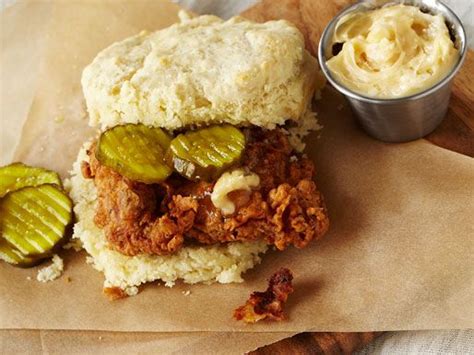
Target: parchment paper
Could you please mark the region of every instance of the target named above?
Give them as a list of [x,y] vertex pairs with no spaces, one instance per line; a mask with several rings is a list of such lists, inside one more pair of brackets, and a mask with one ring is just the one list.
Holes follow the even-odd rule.
[[68,354],[89,354],[93,348],[93,354],[146,354],[150,353],[165,354],[208,354],[217,355],[242,354],[267,344],[273,343],[293,335],[292,333],[235,333],[223,332],[219,333],[209,332],[175,333],[176,332],[158,333],[139,332],[139,333],[91,331],[17,330],[0,330],[0,353],[5,354],[64,354],[66,348]]
[[[246,274],[245,284],[197,286],[179,284],[171,290],[156,284],[148,286],[136,297],[111,303],[101,295],[102,275],[84,263],[84,254],[66,254],[66,275],[53,283],[41,284],[33,280],[37,269],[22,270],[0,263],[0,328],[183,332],[222,331],[255,332],[298,332],[308,330],[356,331],[472,327],[474,316],[473,295],[474,267],[472,259],[474,230],[472,221],[474,164],[472,159],[434,146],[423,140],[406,144],[385,144],[370,139],[356,127],[341,97],[327,89],[317,107],[324,128],[321,139],[310,137],[309,153],[316,161],[318,172],[317,182],[326,197],[332,225],[326,238],[303,250],[291,249],[282,253],[270,253],[256,269]],[[79,82],[81,70],[106,45],[144,29],[158,29],[176,21],[177,6],[162,2],[88,2],[57,2],[47,5],[50,14],[44,34],[44,48],[33,54],[38,56],[37,88],[30,102],[22,102],[29,110],[22,131],[18,136],[20,114],[13,120],[1,111],[2,138],[18,144],[13,159],[54,169],[66,176],[82,142],[94,132],[88,126]],[[294,270],[296,291],[288,303],[289,321],[246,326],[231,320],[232,309],[243,302],[251,291],[266,288],[266,278],[281,265]],[[2,107],[7,100],[9,84],[23,82],[27,87],[32,73],[13,68],[2,72]],[[12,30],[2,49],[2,59],[17,54],[10,49],[24,37]],[[23,27],[36,12],[32,11],[31,16],[18,16],[12,26]],[[17,104],[9,104],[13,112],[21,112]],[[2,17],[2,22],[14,13],[8,10]],[[188,297],[181,293],[186,290],[192,291]],[[31,10],[37,3],[23,6]]]

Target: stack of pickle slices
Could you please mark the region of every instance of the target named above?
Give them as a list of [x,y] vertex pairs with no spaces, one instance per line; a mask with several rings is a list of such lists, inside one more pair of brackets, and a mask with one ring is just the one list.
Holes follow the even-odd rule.
[[65,239],[73,220],[72,201],[63,190],[60,178],[57,173],[41,168],[30,167],[21,163],[13,163],[0,169],[0,258],[8,263],[16,266],[25,267],[36,265],[44,259],[50,257]]

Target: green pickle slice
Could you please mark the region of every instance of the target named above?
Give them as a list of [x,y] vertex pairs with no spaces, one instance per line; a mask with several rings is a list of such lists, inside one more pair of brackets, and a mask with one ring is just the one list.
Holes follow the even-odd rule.
[[41,261],[41,258],[30,257],[23,254],[18,250],[6,242],[4,239],[0,238],[0,259],[10,264],[21,267],[28,267],[33,266],[37,264]]
[[158,183],[164,181],[172,173],[172,169],[164,162],[164,157],[171,141],[171,137],[161,129],[156,127],[149,127],[142,124],[127,124],[114,127],[105,131],[100,136],[95,154],[100,163],[113,169],[122,175],[130,179],[146,183]]
[[8,192],[17,190],[27,186],[37,186],[43,184],[55,184],[61,187],[61,181],[59,175],[55,172],[42,168],[28,166],[22,163],[14,163],[0,168],[0,197],[5,196]]
[[[0,237],[5,241],[26,257],[46,257],[65,236],[68,228],[72,222],[72,202],[68,196],[56,186],[51,184],[44,184],[36,187],[26,187],[9,193],[0,200]],[[12,258],[11,253],[4,252],[4,254]]]
[[245,147],[245,135],[238,129],[230,125],[216,125],[210,127],[184,133],[179,135],[172,140],[166,156],[167,162],[174,167],[176,171],[185,177],[192,180],[209,180],[217,178],[224,171],[239,161]]

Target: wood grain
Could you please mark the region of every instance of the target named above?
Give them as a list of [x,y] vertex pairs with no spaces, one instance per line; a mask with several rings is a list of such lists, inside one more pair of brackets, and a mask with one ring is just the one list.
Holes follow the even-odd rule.
[[[462,69],[456,77],[453,84],[453,90],[449,109],[446,117],[438,128],[425,138],[434,144],[459,153],[474,157],[474,51],[469,51]],[[242,13],[242,16],[258,22],[281,19],[285,19],[295,24],[300,30],[304,36],[307,49],[315,56],[320,37],[326,25],[340,10],[353,2],[349,0],[262,0],[260,3]],[[302,333],[256,350],[251,354],[349,354],[372,341],[383,333],[379,332],[347,333],[340,333],[315,332],[311,333]]]
[[317,354],[335,355],[338,354],[351,354],[358,349],[371,342],[383,333],[379,332],[342,333],[326,332],[318,332],[311,333],[301,333],[289,338],[284,339],[276,343],[265,346],[249,353],[253,355],[275,355],[292,354],[296,355]]

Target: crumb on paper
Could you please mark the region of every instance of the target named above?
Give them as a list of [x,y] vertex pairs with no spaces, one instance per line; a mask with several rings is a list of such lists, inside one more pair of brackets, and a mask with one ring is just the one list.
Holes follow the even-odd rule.
[[60,123],[64,122],[65,119],[63,115],[59,115],[55,117],[54,120],[55,123]]
[[98,339],[101,340],[104,338],[101,336],[99,336]]
[[138,287],[134,286],[130,286],[132,287],[128,287],[125,289],[125,293],[128,295],[126,296],[133,296],[137,295],[139,291]]
[[44,146],[40,146],[39,151],[42,152],[45,150]]
[[30,281],[33,279],[29,276],[28,276],[25,278],[29,281]]
[[67,283],[70,283],[72,281],[71,276],[70,278],[69,276],[65,279]]
[[120,299],[127,298],[128,296],[128,294],[122,289],[118,287],[104,287],[103,290],[104,295],[111,301],[119,300]]
[[124,289],[122,289],[118,287],[104,287],[103,290],[104,295],[111,301],[113,301],[137,295],[139,291],[138,287],[137,287],[131,286],[133,287],[128,287]]
[[269,282],[267,290],[263,292],[253,292],[246,302],[246,304],[234,310],[234,318],[237,320],[242,320],[247,323],[255,323],[261,320],[266,319],[278,321],[284,320],[283,307],[288,297],[288,295],[294,291],[292,283],[293,276],[290,270],[286,268],[281,268],[280,270],[273,274],[269,280]]
[[189,290],[185,290],[187,291],[182,291],[182,294],[185,296],[187,296],[191,294],[191,291]]
[[58,255],[54,255],[52,259],[52,263],[49,265],[38,270],[37,279],[37,280],[41,282],[45,282],[52,281],[58,278],[62,273],[64,269],[64,265],[63,261]]

